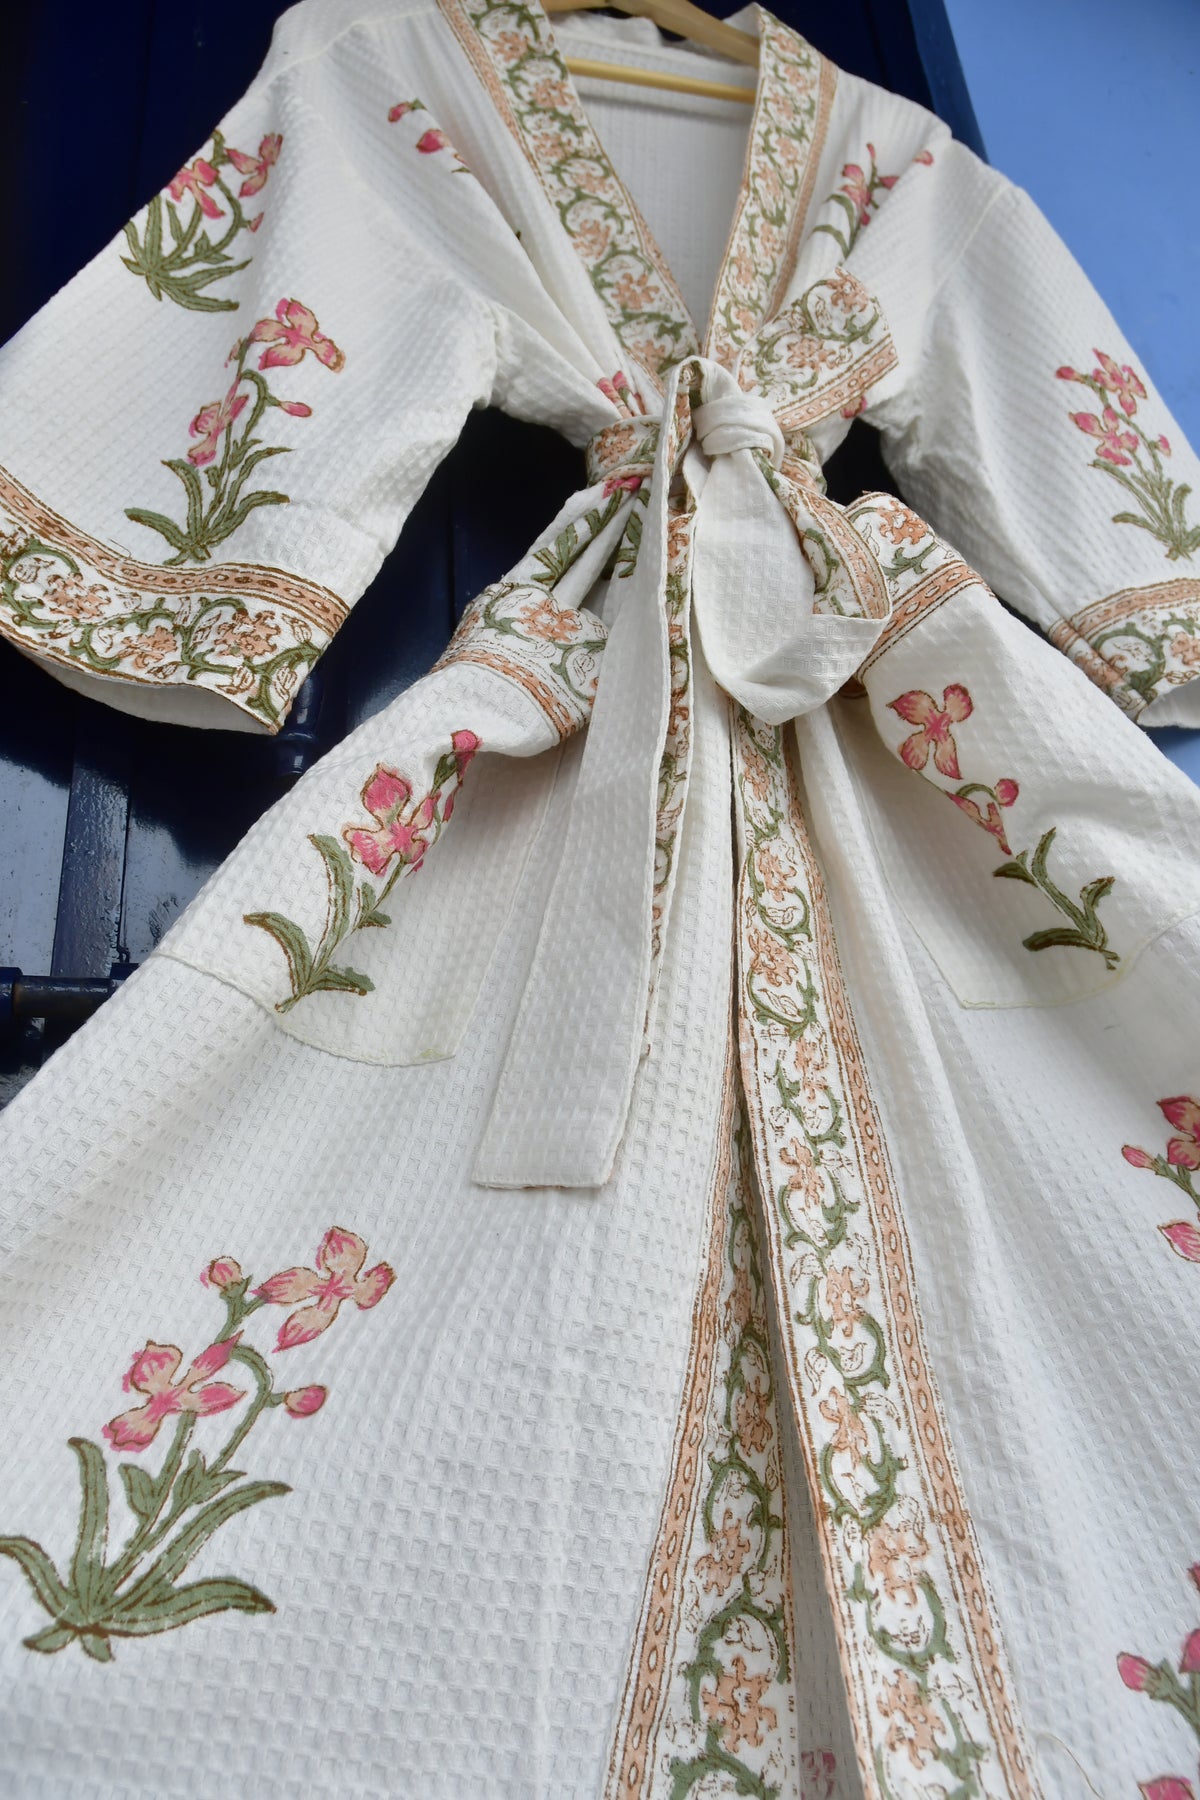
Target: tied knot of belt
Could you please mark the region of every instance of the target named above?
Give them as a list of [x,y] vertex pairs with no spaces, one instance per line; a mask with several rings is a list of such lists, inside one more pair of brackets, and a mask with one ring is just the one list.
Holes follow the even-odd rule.
[[[697,642],[711,676],[733,701],[775,726],[824,704],[854,673],[886,623],[854,583],[853,527],[828,497],[807,430],[832,414],[859,411],[866,392],[897,360],[879,306],[856,279],[840,268],[814,285],[749,339],[734,367],[691,355],[667,371],[658,416],[637,412],[627,391],[600,383],[622,414],[595,433],[586,450],[590,518],[606,517],[623,539],[607,643],[551,894],[474,1169],[475,1179],[491,1186],[599,1186],[608,1179],[626,1126],[639,1063],[648,1050],[647,1025],[658,924],[655,891],[658,792],[671,706],[671,649]],[[668,526],[681,507],[692,522],[683,570]]]

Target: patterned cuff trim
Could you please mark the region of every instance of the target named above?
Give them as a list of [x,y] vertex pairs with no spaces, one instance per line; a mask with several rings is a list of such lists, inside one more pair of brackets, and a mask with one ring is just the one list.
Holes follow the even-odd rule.
[[331,591],[273,567],[221,562],[206,569],[164,568],[120,555],[69,523],[0,467],[0,633],[33,656],[90,676],[136,683],[148,688],[199,687],[215,693],[274,733],[279,729],[302,681],[348,613],[347,603]]
[[1119,707],[1135,720],[1154,700],[1200,676],[1200,578],[1182,577],[1174,580],[1119,592],[1091,604],[1055,624],[1048,632],[1049,640],[1081,667],[1091,680],[1110,694]]

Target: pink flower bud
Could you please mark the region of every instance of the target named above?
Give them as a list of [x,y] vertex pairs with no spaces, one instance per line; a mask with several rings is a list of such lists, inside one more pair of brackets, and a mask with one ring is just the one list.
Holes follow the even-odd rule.
[[[1193,1263],[1200,1263],[1200,1229],[1190,1221],[1183,1220],[1167,1224],[1159,1227],[1160,1232],[1167,1240],[1173,1250],[1183,1259]],[[1200,1669],[1200,1662],[1195,1666]]]
[[252,232],[257,232],[263,220],[263,214],[259,214],[247,221],[247,228]]
[[1170,442],[1165,435],[1160,435],[1157,441],[1159,448],[1164,455],[1171,455],[1171,450]]
[[1200,1628],[1190,1634],[1184,1645],[1179,1666],[1180,1672],[1184,1674],[1190,1674],[1200,1672]]
[[1190,1782],[1181,1777],[1166,1776],[1138,1785],[1145,1800],[1195,1800],[1195,1794]]
[[1078,381],[1084,378],[1079,373],[1079,372],[1069,365],[1064,365],[1057,369],[1056,374],[1056,378],[1062,380]]
[[1011,807],[1018,797],[1019,793],[1018,783],[1009,778],[1002,778],[996,783],[995,794],[999,805],[1004,808]]
[[431,154],[448,147],[448,141],[444,133],[439,128],[430,128],[417,141],[416,147],[422,154]]
[[1122,1148],[1122,1156],[1132,1167],[1144,1169],[1153,1167],[1155,1159],[1152,1155],[1143,1149],[1126,1143]]
[[291,416],[302,418],[310,417],[313,409],[305,403],[289,401],[279,401],[277,403],[283,411]]
[[222,1291],[241,1282],[244,1277],[239,1263],[231,1257],[223,1256],[211,1262],[200,1278],[202,1283]]
[[1200,1589],[1200,1563],[1190,1566],[1188,1573],[1197,1589]]
[[913,163],[925,166],[933,165],[934,159],[932,152],[928,149],[923,149],[914,156]]
[[324,1386],[314,1385],[286,1392],[283,1401],[286,1410],[294,1417],[307,1417],[319,1411],[327,1398],[327,1390]]
[[1145,1690],[1148,1682],[1155,1672],[1153,1666],[1143,1658],[1123,1652],[1117,1659],[1118,1672],[1123,1683],[1131,1690],[1140,1692]]
[[473,731],[462,729],[452,732],[452,746],[455,756],[458,778],[462,779],[469,764],[481,746],[481,740]]

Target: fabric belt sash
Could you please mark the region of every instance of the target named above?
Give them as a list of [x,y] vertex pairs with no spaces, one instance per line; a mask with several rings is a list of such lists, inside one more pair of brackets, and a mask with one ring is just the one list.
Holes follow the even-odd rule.
[[632,490],[627,515],[643,517],[635,567],[619,592],[552,891],[473,1173],[484,1186],[593,1188],[608,1180],[625,1127],[645,1039],[651,968],[658,781],[670,705],[670,650],[666,596],[669,490],[680,472],[694,503],[691,613],[710,673],[735,702],[769,724],[780,724],[822,705],[851,677],[882,632],[886,606],[849,576],[832,592],[826,546],[850,530],[839,508],[827,499],[804,429],[836,410],[855,410],[867,387],[896,362],[879,307],[855,279],[840,270],[811,288],[750,342],[735,371],[705,358],[690,358],[669,371],[660,418],[636,420],[637,450],[605,484]]

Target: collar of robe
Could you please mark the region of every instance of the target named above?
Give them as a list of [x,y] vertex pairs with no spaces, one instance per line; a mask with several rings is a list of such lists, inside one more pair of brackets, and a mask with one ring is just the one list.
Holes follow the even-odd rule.
[[[689,598],[673,619],[687,647],[697,632],[709,672],[736,704],[774,726],[821,707],[852,675],[880,637],[888,610],[877,583],[855,579],[865,554],[841,508],[827,498],[805,429],[836,411],[857,412],[867,391],[897,360],[879,306],[854,277],[839,269],[812,287],[750,340],[733,370],[704,357],[688,357],[669,371],[658,417],[628,414],[592,439],[586,504],[627,491],[618,531],[637,556],[631,573],[611,583],[607,640],[556,875],[472,1176],[485,1186],[594,1188],[608,1180],[636,1097],[635,1077],[648,1043],[653,966],[658,793],[671,696],[668,566],[669,492],[681,476],[693,507]],[[563,597],[596,578],[598,554],[610,555],[615,532],[605,531],[563,586]]]

